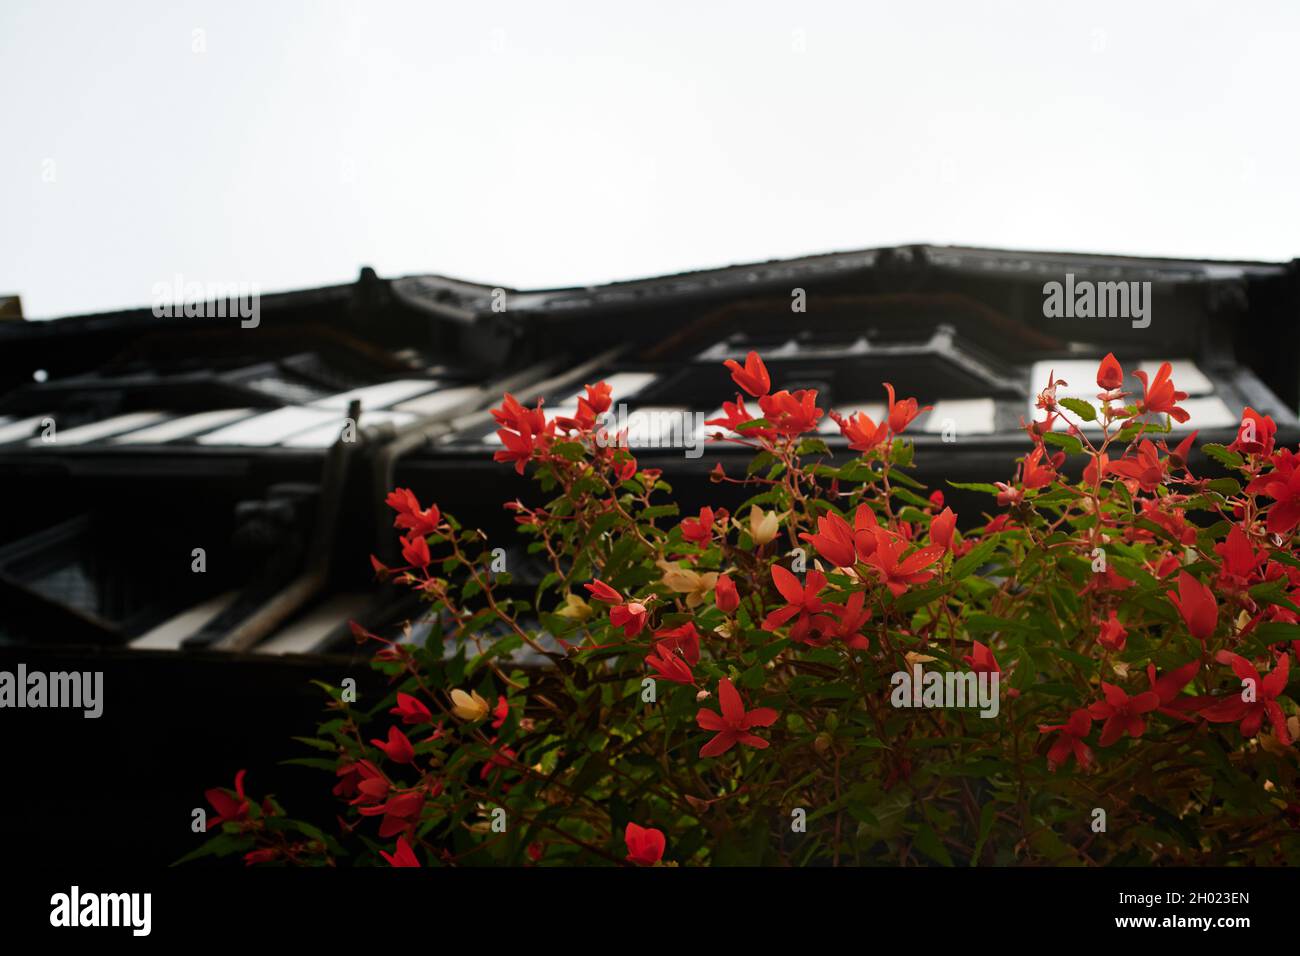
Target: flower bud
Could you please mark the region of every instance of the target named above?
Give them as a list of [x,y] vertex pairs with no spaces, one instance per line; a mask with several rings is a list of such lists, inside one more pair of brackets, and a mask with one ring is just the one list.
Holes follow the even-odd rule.
[[780,520],[776,512],[766,512],[754,504],[750,510],[749,523],[749,531],[755,546],[764,546],[773,540],[779,532]]
[[488,714],[490,707],[487,701],[475,691],[468,694],[461,689],[453,689],[450,693],[453,714],[458,718],[469,721],[477,721],[482,719]]

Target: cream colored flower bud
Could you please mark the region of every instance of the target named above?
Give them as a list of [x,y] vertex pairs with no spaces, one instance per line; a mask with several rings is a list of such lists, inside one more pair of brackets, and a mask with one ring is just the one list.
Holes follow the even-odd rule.
[[700,586],[700,575],[693,571],[668,562],[660,561],[659,566],[664,573],[662,583],[671,590],[677,593],[688,594],[697,590]]
[[558,616],[577,621],[585,621],[593,615],[594,611],[588,603],[581,597],[572,593],[566,593],[563,606],[555,612]]
[[686,595],[685,602],[688,608],[697,608],[711,598],[719,576],[717,572],[708,572],[700,573],[662,560],[657,563],[664,573],[662,583],[671,590],[677,593]]
[[773,540],[779,532],[780,524],[780,517],[774,512],[765,512],[756,505],[752,505],[749,520],[749,529],[751,538],[756,546],[765,545]]
[[450,693],[453,706],[452,711],[455,716],[461,719],[469,721],[477,721],[482,719],[490,712],[490,707],[487,701],[476,692],[467,693],[459,689],[453,689]]

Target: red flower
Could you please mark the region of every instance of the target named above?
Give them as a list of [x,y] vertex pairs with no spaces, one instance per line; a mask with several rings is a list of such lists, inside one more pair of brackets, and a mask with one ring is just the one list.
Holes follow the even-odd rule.
[[419,868],[421,865],[412,848],[406,841],[404,836],[399,836],[396,844],[394,853],[390,854],[381,850],[379,854],[393,867],[410,867]]
[[372,738],[371,743],[383,751],[389,759],[397,763],[413,763],[415,755],[412,744],[405,734],[395,726],[389,728],[387,741]]
[[989,647],[978,641],[974,641],[972,653],[968,655],[963,655],[962,659],[974,673],[1000,673],[1000,667],[993,653]]
[[712,508],[706,506],[700,509],[699,518],[686,518],[681,523],[681,532],[684,539],[702,547],[707,546],[711,539],[714,520],[714,512]]
[[743,368],[734,360],[728,359],[723,364],[732,371],[732,378],[736,385],[755,398],[760,398],[767,395],[770,390],[770,376],[761,358],[757,352],[751,350],[746,357],[745,364]]
[[628,602],[611,608],[610,613],[610,621],[613,626],[622,628],[626,637],[633,638],[639,635],[645,626],[647,618],[647,611],[644,604],[637,602]]
[[888,407],[886,419],[891,432],[896,435],[902,433],[910,423],[914,420],[923,412],[929,410],[932,406],[919,407],[916,398],[909,398],[896,402],[894,388],[891,383],[883,383],[888,395]]
[[864,412],[858,412],[845,419],[837,413],[832,412],[831,417],[838,425],[842,434],[847,440],[850,449],[862,452],[868,452],[883,443],[889,436],[888,420],[883,419],[878,425]]
[[802,389],[794,393],[784,390],[759,398],[759,403],[765,417],[778,432],[787,436],[794,436],[816,429],[818,420],[824,415],[822,410],[816,406],[817,391],[809,389]]
[[1038,729],[1040,733],[1060,732],[1049,750],[1047,756],[1049,770],[1053,772],[1067,762],[1072,755],[1080,769],[1089,770],[1093,764],[1093,753],[1084,741],[1091,729],[1092,718],[1087,709],[1079,709],[1072,713],[1066,723],[1059,725],[1039,725]]
[[[1005,482],[994,482],[995,486],[999,489],[996,499],[999,506],[1020,505],[1024,498],[1024,494],[1023,490],[1013,487]],[[1001,531],[1001,526],[997,529]]]
[[597,578],[591,583],[584,585],[595,600],[612,605],[610,612],[610,620],[613,625],[624,629],[625,636],[630,638],[635,637],[643,630],[648,615],[644,603],[625,600],[619,592]]
[[1188,393],[1176,391],[1170,378],[1171,366],[1170,362],[1164,362],[1159,368],[1154,378],[1148,381],[1148,376],[1143,370],[1138,370],[1133,373],[1142,381],[1144,388],[1144,396],[1142,402],[1143,409],[1148,412],[1168,414],[1178,422],[1185,423],[1191,416],[1183,409],[1176,407],[1176,403],[1187,398]]
[[385,800],[390,786],[381,771],[372,762],[363,759],[351,764],[342,764],[336,769],[336,774],[340,779],[332,791],[337,797],[355,797],[349,802],[353,805],[372,804]]
[[1112,353],[1108,353],[1099,366],[1096,379],[1098,387],[1107,392],[1116,391],[1122,387],[1124,379],[1124,373],[1121,365]]
[[625,600],[619,592],[607,584],[598,579],[594,579],[591,583],[584,585],[585,589],[590,593],[595,600],[612,605],[622,604]]
[[[740,425],[754,420],[745,406],[743,396],[737,395],[735,403],[723,402],[723,417],[706,420],[704,424],[724,427],[732,431],[738,431]],[[758,433],[765,433],[764,429],[759,429]],[[746,434],[755,433],[747,429]]]
[[736,610],[739,604],[739,596],[735,585],[730,576],[722,573],[718,578],[715,585],[715,602],[718,609],[724,613],[729,614]]
[[956,525],[956,515],[951,508],[946,508],[931,521],[930,535],[932,543],[950,551],[952,547],[952,540]]
[[1003,514],[995,517],[986,524],[982,532],[982,537],[987,537],[1007,529],[1008,526],[1015,527],[1011,523],[1010,516]]
[[441,522],[440,510],[435,503],[427,509],[422,510],[416,497],[410,489],[398,488],[389,493],[385,502],[397,511],[393,526],[417,532],[422,536],[434,533]]
[[594,416],[599,416],[610,409],[612,402],[612,387],[603,380],[594,385],[584,385],[588,396],[579,399],[580,405],[585,404],[591,411]]
[[1264,415],[1247,406],[1244,410],[1236,438],[1228,448],[1232,451],[1247,454],[1269,455],[1273,452],[1277,427],[1271,416]]
[[829,604],[825,606],[835,618],[834,623],[826,627],[823,632],[826,638],[842,640],[849,648],[864,650],[869,649],[869,640],[859,632],[872,615],[872,610],[864,609],[865,591],[854,591],[844,605]]
[[[1045,451],[1044,446],[1039,444],[1024,459],[1022,475],[1022,483],[1025,489],[1034,489],[1046,486],[1056,477],[1055,467],[1059,466],[1059,462],[1063,460],[1064,454],[1052,458],[1047,465],[1042,464],[1042,459]],[[1112,471],[1115,465],[1111,465]]]
[[1142,715],[1156,709],[1160,703],[1160,698],[1155,692],[1149,691],[1130,697],[1123,689],[1103,681],[1102,686],[1104,700],[1093,704],[1087,709],[1094,719],[1105,720],[1099,742],[1102,747],[1109,746],[1126,733],[1133,738],[1141,737],[1146,728],[1146,720]]
[[818,530],[817,534],[801,533],[799,538],[812,544],[819,555],[836,567],[851,567],[856,561],[856,549],[854,529],[840,516],[831,512],[818,517],[816,522]]
[[264,848],[250,851],[242,856],[246,867],[262,863],[270,862],[277,858],[279,854],[279,850],[272,848]]
[[1181,567],[1181,560],[1178,554],[1171,554],[1164,555],[1156,565],[1153,570],[1153,574],[1158,578],[1162,579]]
[[715,757],[725,752],[738,743],[758,749],[766,749],[769,745],[768,741],[750,733],[750,728],[771,726],[776,720],[779,714],[771,708],[758,708],[747,712],[739,694],[729,679],[721,678],[718,693],[721,714],[702,707],[697,714],[697,723],[702,729],[716,732],[715,736],[702,747],[699,753],[700,758]]
[[1262,678],[1257,670],[1246,658],[1222,649],[1215,656],[1216,660],[1229,665],[1243,684],[1242,691],[1217,700],[1202,710],[1203,717],[1212,722],[1240,722],[1239,729],[1243,737],[1254,737],[1259,731],[1266,716],[1269,720],[1278,740],[1282,745],[1289,745],[1291,741],[1284,714],[1276,699],[1286,688],[1289,676],[1290,654],[1284,652],[1267,677]]
[[854,540],[857,553],[860,559],[865,560],[875,553],[877,546],[877,533],[881,530],[874,512],[868,505],[864,504],[857,508],[854,518]]
[[1287,534],[1300,523],[1300,469],[1297,465],[1297,459],[1286,449],[1273,457],[1274,471],[1251,482],[1247,491],[1261,491],[1276,502],[1270,507],[1266,524],[1268,532],[1276,534]]
[[1034,430],[1038,434],[1051,430],[1053,421],[1058,417],[1057,406],[1057,390],[1059,386],[1069,384],[1063,380],[1057,380],[1053,370],[1049,372],[1047,385],[1037,396],[1035,404],[1036,408],[1047,411],[1046,419],[1041,423],[1034,423]]
[[509,714],[509,707],[507,699],[504,695],[499,695],[497,703],[493,711],[493,720],[491,724],[492,727],[499,730],[504,724]]
[[410,566],[425,569],[432,560],[428,545],[423,535],[417,532],[413,531],[400,539],[403,558]]
[[[636,458],[629,453],[625,453],[615,464],[614,469],[616,477],[621,481],[628,481],[636,475],[638,464]],[[652,486],[657,479],[658,471],[647,470],[642,474],[648,486]]]
[[540,401],[535,408],[529,409],[522,405],[509,393],[505,393],[501,409],[492,409],[491,413],[496,422],[504,428],[528,436],[536,436],[548,433],[549,429]]
[[644,660],[665,679],[676,683],[691,684],[695,681],[691,669],[700,659],[700,636],[694,624],[689,621],[675,629],[662,629],[654,633],[658,640],[651,655]]
[[1182,695],[1181,691],[1193,679],[1200,669],[1200,661],[1193,661],[1172,671],[1157,679],[1154,664],[1149,664],[1147,670],[1150,687],[1159,697],[1159,713],[1186,721],[1190,720],[1186,713],[1201,709],[1207,702],[1206,698]]
[[228,821],[241,821],[245,819],[251,806],[244,792],[244,781],[247,771],[242,769],[237,772],[233,798],[228,790],[220,788],[213,788],[205,791],[205,797],[217,812],[218,816],[207,824],[209,829],[213,829]]
[[826,584],[826,577],[818,571],[808,571],[805,584],[801,584],[796,576],[780,565],[773,565],[771,572],[772,579],[781,595],[787,602],[786,606],[769,613],[762,624],[764,630],[772,631],[797,617],[791,629],[791,639],[798,642],[811,642],[815,636],[814,632],[832,621],[824,615],[829,607],[817,597]]
[[689,621],[674,629],[662,629],[655,632],[655,637],[659,639],[656,646],[663,649],[668,653],[681,656],[687,663],[693,666],[700,661],[700,636],[694,624]]
[[[1195,430],[1185,437],[1175,448],[1172,452],[1168,452],[1168,467],[1177,470],[1181,469],[1190,473],[1187,468],[1187,463],[1194,441],[1199,434],[1199,430]],[[1161,445],[1168,451],[1162,440]]]
[[433,716],[431,712],[422,702],[410,695],[399,691],[397,695],[397,706],[390,709],[389,714],[401,715],[402,723],[406,725],[413,725],[433,722]]
[[683,659],[661,644],[656,644],[651,654],[645,658],[646,663],[662,678],[671,682],[687,685],[695,683],[691,667]]
[[496,451],[493,456],[494,460],[500,462],[513,462],[517,473],[523,475],[527,463],[532,457],[537,444],[531,436],[518,434],[501,428],[496,432],[505,447],[501,450]]
[[383,815],[378,836],[385,838],[408,832],[414,828],[420,817],[425,801],[425,795],[422,790],[393,796],[381,805],[361,806],[358,811],[365,816]]
[[553,421],[547,423],[540,400],[535,409],[529,409],[520,404],[512,395],[506,392],[501,409],[491,409],[491,414],[502,427],[496,432],[505,447],[494,453],[494,460],[503,462],[514,461],[517,473],[523,474],[525,466],[536,450],[544,449],[549,443],[557,424]]
[[[1150,498],[1142,500],[1142,516],[1161,527],[1172,540],[1184,545],[1195,544],[1197,528],[1187,522],[1184,511],[1168,511],[1163,503],[1165,499]],[[1144,528],[1138,527],[1133,529],[1134,537],[1140,540],[1156,540],[1155,535]]]
[[1086,583],[1080,593],[1085,594],[1091,592],[1097,593],[1110,590],[1119,590],[1133,587],[1134,581],[1119,574],[1112,568],[1108,567],[1105,571],[1090,574]]
[[908,547],[908,542],[882,529],[876,536],[876,551],[865,560],[879,571],[882,582],[897,597],[906,592],[912,585],[925,583],[934,577],[935,572],[925,570],[941,557],[945,549],[939,545],[933,545],[919,549],[900,561],[901,553]]
[[516,751],[508,747],[501,747],[488,759],[480,770],[480,778],[484,780],[490,779],[494,782],[505,770],[512,767],[517,756]]
[[1218,609],[1213,590],[1185,571],[1180,571],[1177,582],[1178,592],[1171,591],[1165,592],[1183,618],[1193,636],[1204,642],[1214,632],[1218,618]]
[[1214,545],[1214,551],[1224,560],[1219,579],[1220,586],[1232,586],[1240,590],[1249,586],[1257,575],[1260,567],[1268,558],[1263,552],[1257,552],[1240,526],[1234,525],[1229,531],[1224,541]]
[[1126,644],[1127,631],[1118,619],[1116,611],[1112,609],[1109,613],[1109,618],[1101,624],[1097,640],[1103,647],[1113,651],[1123,651]]
[[1086,485],[1096,487],[1109,471],[1110,458],[1108,454],[1102,453],[1088,457],[1089,461],[1083,472],[1083,480]]
[[574,428],[585,431],[593,427],[599,417],[611,407],[611,386],[603,381],[593,385],[584,385],[587,394],[578,398],[578,409],[574,418],[559,418],[556,423],[563,428]]
[[666,842],[663,832],[654,828],[644,828],[635,823],[629,822],[625,830],[625,841],[628,851],[627,860],[638,865],[651,866],[660,861],[665,850]]
[[1167,462],[1160,459],[1155,445],[1148,440],[1142,440],[1134,455],[1128,455],[1109,464],[1108,473],[1117,474],[1137,482],[1143,491],[1151,493],[1164,482]]

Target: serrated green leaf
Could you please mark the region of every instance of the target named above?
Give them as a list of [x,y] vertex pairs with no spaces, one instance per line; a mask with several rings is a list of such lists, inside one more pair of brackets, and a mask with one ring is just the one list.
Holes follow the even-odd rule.
[[1062,398],[1058,400],[1058,404],[1072,412],[1085,421],[1094,421],[1098,418],[1096,410],[1092,404],[1085,400],[1076,398]]

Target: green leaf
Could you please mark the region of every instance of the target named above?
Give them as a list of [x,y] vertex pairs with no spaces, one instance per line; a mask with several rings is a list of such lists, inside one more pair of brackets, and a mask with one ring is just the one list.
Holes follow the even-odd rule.
[[1261,624],[1249,635],[1248,644],[1251,653],[1257,653],[1274,644],[1282,643],[1300,639],[1300,625],[1274,621]]
[[889,474],[890,481],[896,484],[900,483],[915,489],[923,489],[925,486],[915,478],[901,471],[892,468]]
[[1291,601],[1284,584],[1280,581],[1273,581],[1250,588],[1249,592],[1252,598],[1265,603],[1283,607],[1291,611],[1300,612],[1300,607]]
[[993,484],[973,482],[974,483],[948,481],[947,483],[952,487],[960,490],[977,491],[996,495],[1001,491]]
[[1073,398],[1062,398],[1058,400],[1058,404],[1074,413],[1082,419],[1086,421],[1095,421],[1097,418],[1097,413],[1092,404],[1083,399]]
[[917,507],[924,510],[930,506],[930,502],[907,488],[895,487],[890,489],[892,496]]
[[332,741],[321,740],[321,739],[296,736],[292,739],[305,745],[324,752],[336,753],[338,749],[337,745]]
[[335,772],[337,765],[337,760],[329,760],[322,758],[293,758],[280,761],[280,765],[293,765],[325,770],[331,772]]
[[256,840],[251,836],[229,834],[222,832],[218,832],[196,848],[186,854],[171,865],[177,865],[208,856],[224,857],[238,852],[242,853],[252,849]]
[[945,867],[953,867],[953,862],[946,848],[932,828],[927,825],[921,825],[918,829],[913,842],[913,846],[927,857]]
[[1211,480],[1207,482],[1206,487],[1226,497],[1233,497],[1241,494],[1242,489],[1240,483],[1235,479],[1228,477],[1219,477]]
[[582,444],[576,442],[566,441],[555,441],[549,447],[549,452],[560,456],[570,461],[580,461],[585,455],[585,450]]
[[664,504],[645,508],[638,515],[645,520],[653,520],[662,517],[676,517],[679,513],[679,506],[676,504]]
[[539,604],[545,591],[549,588],[563,580],[562,576],[554,570],[545,575],[535,591],[534,601]]
[[1065,432],[1046,432],[1042,437],[1044,442],[1065,449],[1068,454],[1082,454],[1084,450],[1082,442],[1076,437]]
[[978,864],[982,849],[991,831],[996,818],[996,806],[992,801],[982,807],[980,817],[978,837],[972,853],[970,865],[974,866]]
[[959,581],[976,570],[993,555],[993,551],[997,551],[997,536],[986,538],[955,562],[953,562],[953,570],[949,572],[949,577]]
[[1235,469],[1240,468],[1244,463],[1242,456],[1227,449],[1224,445],[1216,443],[1207,443],[1200,446],[1202,451],[1211,458],[1228,467]]
[[747,474],[751,476],[760,472],[776,463],[778,459],[771,452],[763,451],[757,454],[749,463],[746,470]]

